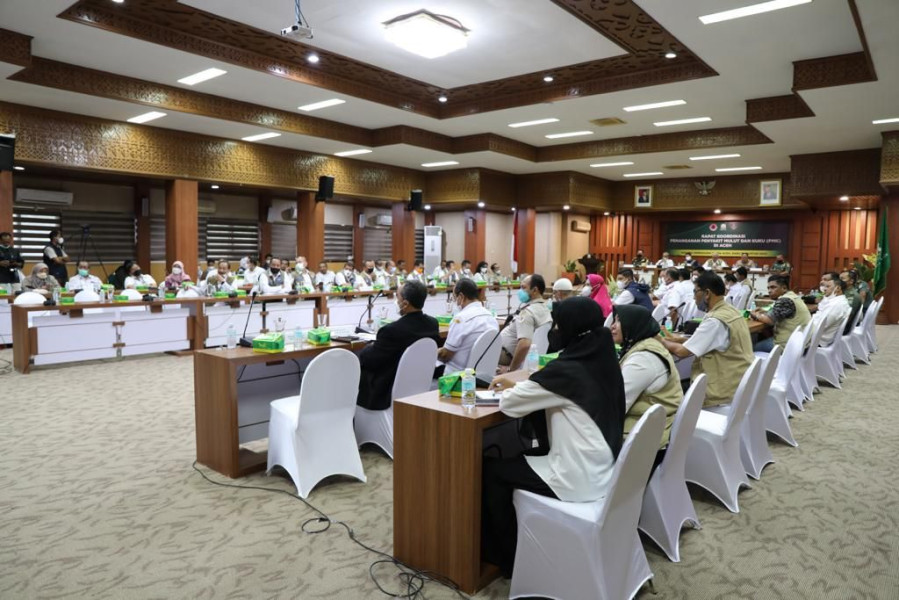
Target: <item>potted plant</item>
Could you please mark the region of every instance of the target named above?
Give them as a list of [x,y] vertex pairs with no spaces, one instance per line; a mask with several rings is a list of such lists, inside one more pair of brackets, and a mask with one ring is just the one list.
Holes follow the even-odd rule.
[[577,266],[574,260],[569,260],[563,265],[564,271],[562,277],[574,283],[576,278]]

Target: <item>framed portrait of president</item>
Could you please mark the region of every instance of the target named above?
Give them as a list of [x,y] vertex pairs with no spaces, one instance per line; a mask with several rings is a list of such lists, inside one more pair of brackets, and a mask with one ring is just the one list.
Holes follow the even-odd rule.
[[634,203],[635,208],[652,208],[653,185],[639,185],[635,186]]
[[779,179],[775,179],[771,180],[764,180],[760,181],[760,206],[778,206],[782,204],[781,197],[782,181]]

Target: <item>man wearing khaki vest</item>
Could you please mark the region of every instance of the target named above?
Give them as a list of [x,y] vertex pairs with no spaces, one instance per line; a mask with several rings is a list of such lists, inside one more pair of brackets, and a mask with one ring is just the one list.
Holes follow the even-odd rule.
[[681,358],[695,357],[692,370],[692,380],[704,372],[707,376],[708,385],[704,406],[712,406],[731,402],[742,377],[753,360],[752,343],[747,323],[740,312],[725,301],[725,290],[723,280],[713,272],[703,272],[696,280],[694,286],[694,299],[700,311],[707,312],[705,317],[693,335],[688,339],[682,336],[666,335],[662,342],[671,353]]
[[776,301],[767,312],[757,309],[751,315],[751,319],[773,326],[773,336],[757,341],[753,349],[759,352],[771,352],[776,344],[784,349],[790,336],[797,327],[807,325],[811,320],[811,316],[807,307],[801,298],[789,289],[789,277],[782,275],[771,275],[768,281],[768,288],[769,296]]

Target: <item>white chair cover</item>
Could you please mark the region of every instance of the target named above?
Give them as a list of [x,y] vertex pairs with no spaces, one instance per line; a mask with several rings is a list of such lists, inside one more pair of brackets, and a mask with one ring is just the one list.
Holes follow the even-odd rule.
[[789,338],[767,395],[767,401],[765,409],[765,429],[779,437],[787,443],[794,447],[798,446],[793,436],[789,422],[791,412],[787,398],[789,389],[793,380],[797,378],[802,354],[805,332],[797,328]]
[[881,298],[869,307],[869,311],[874,310],[874,316],[869,323],[869,326],[866,332],[866,342],[869,353],[876,353],[878,350],[878,346],[876,340],[876,320],[880,310],[881,310],[884,302],[884,296],[881,296]]
[[820,344],[820,339],[823,332],[823,328],[815,326],[815,322],[810,322],[807,326],[811,331],[810,342],[806,349],[804,354],[800,371],[802,382],[803,391],[807,400],[812,401],[814,392],[819,391],[817,385],[817,379],[815,373],[815,361],[816,351]]
[[532,343],[537,345],[537,351],[539,355],[546,354],[548,347],[548,333],[553,322],[548,322],[536,328]]
[[664,302],[660,302],[654,309],[652,313],[652,318],[661,324],[668,315],[669,311]]
[[[410,396],[428,391],[433,377],[434,366],[437,360],[437,344],[432,339],[422,338],[414,343],[405,350],[398,365],[395,381],[392,389],[391,400]],[[360,448],[364,443],[372,443],[382,448],[389,457],[393,459],[393,403],[385,410],[371,410],[358,406],[356,408],[354,426],[357,444]]]
[[500,336],[498,336],[496,330],[487,330],[480,335],[470,351],[467,368],[475,368],[475,363],[480,359],[477,369],[480,379],[490,380],[495,376],[500,356],[502,345]]
[[287,471],[301,498],[306,498],[314,487],[324,478],[333,475],[348,475],[365,483],[366,479],[353,430],[353,425],[360,374],[359,358],[346,349],[332,349],[315,357],[308,366],[303,377],[299,395],[278,399],[270,403],[269,442],[267,471],[269,475],[275,465],[280,465]]
[[671,429],[668,448],[663,461],[652,475],[644,494],[639,523],[639,528],[662,549],[672,562],[679,562],[679,534],[685,523],[689,523],[698,530],[700,526],[685,480],[685,463],[687,453],[704,400],[707,386],[706,375],[702,374],[693,381],[676,413]]
[[853,323],[846,323],[849,330],[849,334],[844,334],[840,332],[842,339],[842,343],[840,347],[842,366],[847,367],[854,370],[858,369],[852,349],[851,338],[852,333],[861,323],[866,313],[863,315],[861,310],[859,310]]
[[763,364],[761,370],[752,401],[748,409],[741,428],[741,460],[748,475],[756,480],[760,479],[761,473],[766,465],[775,462],[768,446],[765,426],[768,403],[767,398],[783,351],[781,347],[776,345]]
[[30,291],[26,291],[15,297],[13,304],[16,305],[24,305],[28,306],[35,305],[42,305],[48,298],[39,293]]
[[562,501],[519,490],[512,493],[519,529],[518,542],[509,598],[537,596],[570,600],[619,600],[632,598],[652,575],[637,531],[642,499],[651,466],[659,446],[665,422],[664,408],[656,405],[644,414],[625,441],[614,468],[609,489],[605,498],[592,502],[578,503]]
[[735,394],[731,410],[726,414],[720,414],[705,410],[701,411],[694,434],[689,447],[685,467],[685,476],[686,480],[706,489],[714,495],[732,512],[738,512],[738,492],[741,486],[751,487],[740,457],[740,429],[747,410],[753,398],[761,368],[761,359],[755,358],[749,369],[745,372]]
[[855,326],[849,336],[848,345],[853,358],[866,364],[870,365],[870,354],[867,343],[867,332],[875,316],[875,310],[869,310],[864,314],[860,323]]
[[99,295],[94,290],[90,289],[83,289],[75,294],[74,299],[75,303],[81,303],[98,302],[100,299]]
[[[837,389],[841,389],[840,383],[842,367],[841,351],[842,335],[837,334],[829,346],[821,346],[816,349],[814,360],[815,376],[823,380]],[[849,314],[841,322],[839,332],[844,328],[848,320]]]

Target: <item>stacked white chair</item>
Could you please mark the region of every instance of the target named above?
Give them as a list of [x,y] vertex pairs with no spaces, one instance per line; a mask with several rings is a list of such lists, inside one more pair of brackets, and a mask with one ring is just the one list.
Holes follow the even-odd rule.
[[546,354],[548,347],[548,334],[552,324],[552,322],[548,322],[536,328],[532,343],[537,345],[537,351],[539,355]]
[[366,479],[354,433],[353,425],[360,374],[359,358],[346,349],[333,349],[319,355],[311,361],[304,374],[299,395],[278,399],[270,403],[269,442],[267,471],[269,475],[275,465],[280,465],[288,472],[300,497],[305,498],[320,481],[331,475],[348,475],[365,483]]
[[637,528],[646,482],[664,430],[665,410],[657,404],[643,415],[626,439],[614,467],[608,492],[605,498],[586,503],[565,502],[520,490],[514,490],[513,497],[519,530],[510,597],[545,597],[569,600],[617,600],[633,598],[643,584],[653,576],[640,540]]
[[741,485],[752,488],[741,461],[740,438],[742,422],[755,393],[761,368],[761,359],[755,358],[751,365],[744,374],[734,396],[731,410],[726,414],[720,414],[705,410],[701,411],[688,451],[685,468],[685,476],[686,480],[702,487],[714,495],[732,512],[739,512],[737,495]]
[[848,320],[849,315],[840,321],[840,328],[829,346],[821,346],[817,347],[814,358],[815,376],[823,380],[837,389],[841,389],[840,383],[842,368],[841,351],[842,337],[841,333]]
[[499,362],[502,345],[500,337],[495,330],[487,330],[480,335],[471,349],[468,360],[467,368],[475,368],[477,362],[477,371],[481,374],[480,379],[490,380],[494,376]]
[[820,344],[820,339],[823,332],[823,328],[816,326],[815,322],[810,322],[806,327],[811,331],[809,344],[805,350],[802,359],[800,371],[800,375],[804,396],[807,401],[814,401],[814,392],[818,391],[817,380],[815,372],[815,366],[817,350]]
[[391,396],[391,404],[386,410],[371,410],[358,406],[356,408],[354,424],[357,443],[359,447],[366,443],[377,444],[393,459],[393,400],[429,391],[437,358],[437,344],[431,338],[422,338],[414,343],[405,350],[399,362]]
[[870,311],[874,310],[874,315],[866,332],[866,337],[867,347],[870,353],[876,353],[878,350],[876,339],[876,320],[879,312],[882,308],[884,302],[884,298],[882,295],[881,298],[870,306],[868,310]]
[[806,332],[798,328],[790,336],[778,365],[766,399],[765,412],[765,429],[779,437],[787,443],[794,447],[798,446],[792,433],[789,418],[791,414],[788,399],[788,394],[798,375]]
[[662,462],[653,473],[645,491],[639,522],[639,529],[656,543],[665,553],[672,562],[679,562],[679,535],[685,523],[689,523],[698,530],[700,525],[687,487],[684,472],[687,453],[704,400],[707,386],[706,375],[702,374],[693,381],[676,413],[670,433],[668,449]]
[[855,326],[849,336],[848,345],[853,358],[866,364],[870,365],[870,354],[867,342],[867,332],[876,315],[874,310],[870,310],[865,312],[860,323]]

